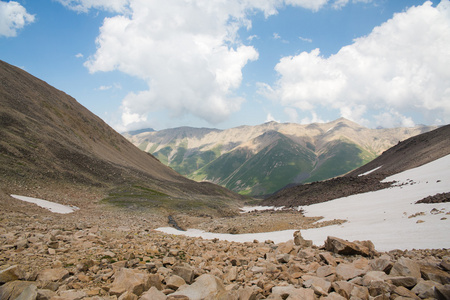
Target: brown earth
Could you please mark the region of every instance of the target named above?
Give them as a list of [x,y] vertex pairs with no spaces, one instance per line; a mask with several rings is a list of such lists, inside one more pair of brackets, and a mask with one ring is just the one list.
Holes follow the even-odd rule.
[[[140,150],[68,95],[20,69],[0,60],[0,188],[7,194],[20,194],[73,204],[85,200],[65,190],[81,190],[88,194],[87,201],[106,199],[111,204],[122,207],[144,207],[166,215],[173,211],[191,209],[198,210],[204,207],[208,213],[218,215],[227,214],[231,211],[237,211],[237,207],[244,198],[224,188],[208,183],[198,183],[187,179],[161,163],[153,156]],[[82,207],[90,203],[77,203]]]

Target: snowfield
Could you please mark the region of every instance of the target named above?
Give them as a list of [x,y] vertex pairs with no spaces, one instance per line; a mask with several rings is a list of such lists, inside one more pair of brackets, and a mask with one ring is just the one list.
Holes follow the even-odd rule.
[[74,211],[79,209],[79,208],[72,206],[68,206],[56,203],[41,199],[23,196],[17,195],[11,195],[11,197],[27,202],[36,204],[41,207],[49,210],[54,213],[66,214],[74,212]]
[[[377,250],[384,251],[395,249],[409,249],[450,248],[450,203],[426,204],[413,204],[420,199],[440,193],[450,192],[450,155],[424,165],[389,177],[382,181],[397,181],[394,185],[387,189],[341,198],[326,202],[303,207],[306,216],[323,216],[325,220],[342,219],[348,221],[343,224],[301,231],[303,238],[312,240],[315,245],[322,245],[328,236],[334,236],[352,241],[357,240],[370,240],[374,243]],[[252,234],[224,234],[210,233],[194,229],[183,232],[166,226],[157,230],[171,234],[179,234],[210,239],[216,238],[229,241],[244,242],[272,240],[276,243],[284,242],[293,239],[294,230]]]

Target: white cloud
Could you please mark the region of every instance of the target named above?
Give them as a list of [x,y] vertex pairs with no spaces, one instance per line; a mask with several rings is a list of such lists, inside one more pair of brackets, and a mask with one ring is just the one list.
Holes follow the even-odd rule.
[[279,123],[281,121],[276,120],[272,115],[271,113],[268,113],[266,119],[265,123],[266,122],[275,122]]
[[148,113],[160,110],[170,110],[172,118],[189,114],[215,124],[225,120],[232,113],[240,109],[241,103],[245,100],[234,93],[242,83],[242,69],[251,61],[258,60],[258,51],[252,46],[243,44],[238,35],[238,31],[243,28],[251,28],[250,16],[257,12],[261,12],[267,17],[276,14],[281,7],[289,5],[316,11],[328,3],[328,0],[231,0],[227,1],[179,0],[155,1],[133,0],[57,0],[62,4],[74,10],[85,12],[93,8],[117,12],[116,16],[105,19],[96,41],[98,50],[84,63],[90,72],[109,71],[117,70],[142,79],[148,83],[148,90],[130,93],[122,101],[123,121],[131,126],[133,122],[141,122],[147,118]]
[[0,36],[13,37],[17,36],[17,30],[22,29],[24,26],[34,22],[35,20],[35,16],[28,13],[24,7],[19,3],[14,1],[6,2],[0,1]]
[[326,3],[327,5],[328,0],[285,0],[285,3],[288,5],[297,6],[312,10],[313,11],[317,11],[322,8]]
[[[293,56],[282,58],[275,68],[281,77],[273,87],[266,85],[264,92],[273,99],[278,99],[282,105],[312,112],[321,109],[336,109],[343,116],[363,124],[384,125],[383,116],[389,119],[389,124],[399,123],[410,126],[413,120],[407,115],[416,114],[431,122],[440,119],[450,123],[450,50],[450,1],[442,0],[438,7],[433,7],[431,2],[426,2],[421,6],[413,7],[402,13],[398,13],[390,20],[375,29],[367,36],[356,39],[353,44],[342,48],[338,53],[327,58],[320,55],[319,49]],[[369,121],[368,116],[369,111],[380,111],[379,116]]]
[[112,88],[112,85],[107,86],[103,85],[99,87],[98,90],[103,91],[108,90]]
[[117,12],[122,13],[127,11],[129,3],[129,0],[55,0],[62,4],[70,9],[80,12],[87,12],[91,9],[101,9],[113,12]]
[[81,53],[79,53],[74,56],[77,58],[82,58],[85,56]]
[[305,42],[312,43],[312,39],[303,37],[300,36],[299,38],[300,40]]

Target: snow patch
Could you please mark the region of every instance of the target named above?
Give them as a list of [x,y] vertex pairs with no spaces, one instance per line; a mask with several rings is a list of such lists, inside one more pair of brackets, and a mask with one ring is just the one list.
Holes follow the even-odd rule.
[[281,210],[285,207],[283,206],[279,207],[271,206],[245,206],[239,209],[242,211],[240,212],[241,214],[256,211],[262,211],[271,210],[276,211]]
[[11,195],[11,197],[27,202],[36,204],[41,207],[49,210],[54,213],[66,214],[74,212],[74,211],[79,209],[78,207],[72,206],[68,206],[57,203],[52,202],[45,200],[40,199],[31,197],[16,195]]
[[[413,204],[417,201],[429,196],[439,193],[450,192],[450,154],[423,166],[402,172],[384,179],[385,182],[396,181],[395,185],[387,189],[341,198],[326,202],[302,207],[306,216],[323,216],[325,220],[342,219],[348,221],[342,224],[312,229],[302,230],[302,236],[317,245],[322,245],[328,236],[334,236],[352,241],[357,240],[372,240],[377,250],[386,251],[397,249],[403,249],[450,248],[450,239],[448,235],[450,228],[450,203],[422,204]],[[191,229],[185,232],[178,231],[172,228],[159,228],[160,231],[172,234],[181,234],[209,239],[219,239],[238,242],[244,242],[272,240],[276,243],[284,242],[293,239],[294,230],[290,230],[252,234],[224,234],[210,233],[199,230]]]
[[380,166],[364,173],[358,175],[358,177],[367,175],[381,168],[383,166]]

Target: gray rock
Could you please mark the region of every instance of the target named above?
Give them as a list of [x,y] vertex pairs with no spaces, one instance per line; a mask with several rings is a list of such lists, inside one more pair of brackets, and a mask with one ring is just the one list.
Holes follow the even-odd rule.
[[27,287],[31,285],[35,285],[35,282],[25,281],[10,281],[0,287],[0,299],[5,300],[13,300],[17,298]]
[[22,292],[15,300],[36,300],[37,296],[37,288],[35,285],[31,284],[32,285],[28,285]]
[[418,295],[419,297],[423,299],[430,298],[436,298],[435,288],[438,287],[436,286],[441,287],[442,285],[433,281],[422,280],[417,283],[417,284],[411,291]]

